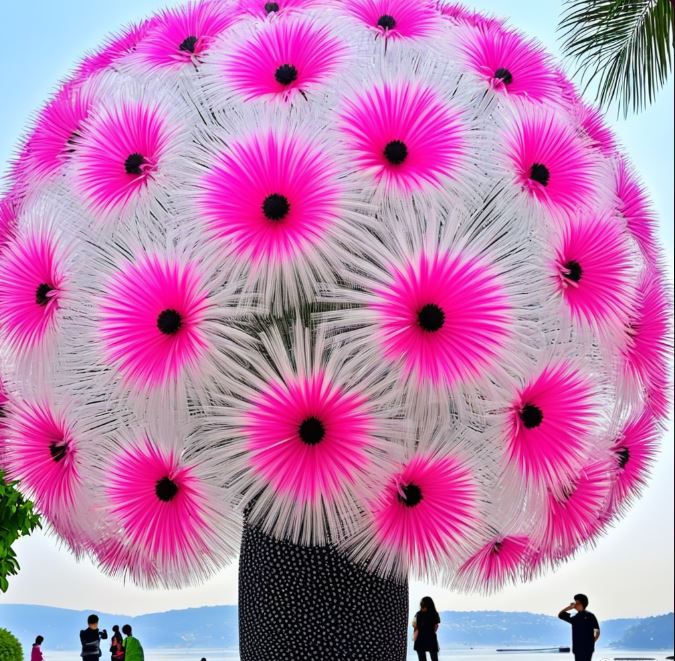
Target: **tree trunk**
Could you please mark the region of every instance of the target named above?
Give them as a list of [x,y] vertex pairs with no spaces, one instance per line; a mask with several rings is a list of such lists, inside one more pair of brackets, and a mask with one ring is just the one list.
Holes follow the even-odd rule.
[[408,583],[387,580],[367,572],[337,553],[333,546],[300,546],[274,539],[246,521],[244,528],[239,567],[239,628],[241,661],[405,661],[408,629]]

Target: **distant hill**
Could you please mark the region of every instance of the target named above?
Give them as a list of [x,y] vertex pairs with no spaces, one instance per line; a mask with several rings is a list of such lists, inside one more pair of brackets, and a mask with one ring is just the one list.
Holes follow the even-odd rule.
[[[443,611],[441,615],[443,625],[439,631],[440,643],[445,649],[468,647],[557,646],[570,644],[570,626],[553,616],[522,612],[482,611]],[[238,637],[237,606],[215,606],[148,614],[134,617],[98,612],[102,625],[110,631],[113,624],[131,624],[147,648],[207,648],[236,649]],[[49,648],[55,650],[71,650],[77,647],[79,630],[85,626],[86,618],[90,611],[77,611],[40,606],[0,604],[0,626],[12,630],[27,648],[37,634],[45,636]],[[671,613],[655,617],[607,620],[601,622],[603,646],[640,649],[673,649],[673,617]]]
[[[100,618],[100,628],[106,628],[110,634],[113,625],[130,624],[142,640],[144,646],[150,648],[213,648],[236,649],[238,644],[238,622],[236,606],[215,606],[148,614],[135,617],[96,611]],[[86,627],[86,618],[93,611],[78,611],[31,605],[0,605],[0,627],[5,627],[14,633],[25,647],[34,641],[35,635],[44,635],[50,649],[61,650],[72,650],[79,646],[79,631]]]
[[674,617],[672,612],[668,614],[642,619],[635,623],[631,623],[624,632],[621,638],[612,643],[612,646],[627,649],[659,649],[672,648],[674,643]]

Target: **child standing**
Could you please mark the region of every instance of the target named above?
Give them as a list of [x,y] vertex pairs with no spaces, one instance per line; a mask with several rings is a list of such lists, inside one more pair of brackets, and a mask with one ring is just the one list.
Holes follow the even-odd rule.
[[35,642],[32,647],[31,656],[31,661],[43,661],[44,658],[40,647],[44,640],[43,636],[37,636]]

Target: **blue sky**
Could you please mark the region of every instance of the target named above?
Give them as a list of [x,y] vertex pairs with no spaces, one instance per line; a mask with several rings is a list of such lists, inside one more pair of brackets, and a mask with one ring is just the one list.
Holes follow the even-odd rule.
[[[671,422],[647,492],[631,513],[590,552],[586,552],[554,573],[529,584],[510,588],[493,597],[465,596],[421,584],[411,585],[412,604],[425,594],[432,594],[441,608],[465,610],[493,609],[556,612],[579,590],[590,594],[594,609],[602,618],[652,614],[673,610],[673,431]],[[31,0],[22,2],[7,0],[0,2],[0,23],[3,27],[3,49],[6,56],[0,59],[0,84],[5,91],[0,110],[0,161],[3,172],[22,134],[25,124],[49,93],[86,51],[95,48],[108,32],[168,5],[160,0]],[[0,603],[36,603],[81,609],[95,608],[132,614],[209,604],[236,603],[236,566],[226,569],[204,586],[177,591],[145,591],[102,576],[90,562],[77,563],[66,551],[40,533],[17,544],[22,573],[11,582],[10,592],[0,597]],[[646,113],[624,120],[607,119],[646,183],[660,219],[660,232],[672,281],[673,272],[673,80]],[[559,54],[555,28],[562,2],[533,3],[528,1],[468,0],[464,3],[503,16],[507,8],[512,24],[541,40],[552,52]]]

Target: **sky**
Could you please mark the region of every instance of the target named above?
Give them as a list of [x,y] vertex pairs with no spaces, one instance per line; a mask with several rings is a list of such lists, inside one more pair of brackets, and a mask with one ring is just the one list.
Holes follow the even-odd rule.
[[[623,521],[600,541],[595,549],[583,553],[556,571],[528,584],[511,587],[494,596],[463,595],[420,583],[410,584],[411,605],[429,593],[441,609],[531,611],[554,614],[580,590],[590,595],[593,610],[603,618],[652,615],[673,610],[673,463],[674,465],[672,419],[659,454],[649,488]],[[85,52],[95,48],[110,31],[168,5],[160,0],[28,0],[0,2],[4,57],[0,59],[0,88],[5,90],[0,108],[0,168],[4,172],[27,123],[47,96]],[[148,612],[237,602],[237,566],[230,566],[204,585],[181,590],[143,590],[102,575],[89,561],[78,562],[53,539],[38,533],[15,544],[22,572],[11,580],[9,591],[0,597],[0,603],[30,603],[86,610],[95,609],[132,615]],[[608,120],[646,184],[660,219],[660,232],[672,281],[673,271],[673,79],[650,110],[622,121],[608,115]],[[508,9],[511,24],[540,39],[553,54],[560,55],[555,30],[562,3],[552,0],[536,3],[528,1],[468,0],[464,3],[503,17]]]

